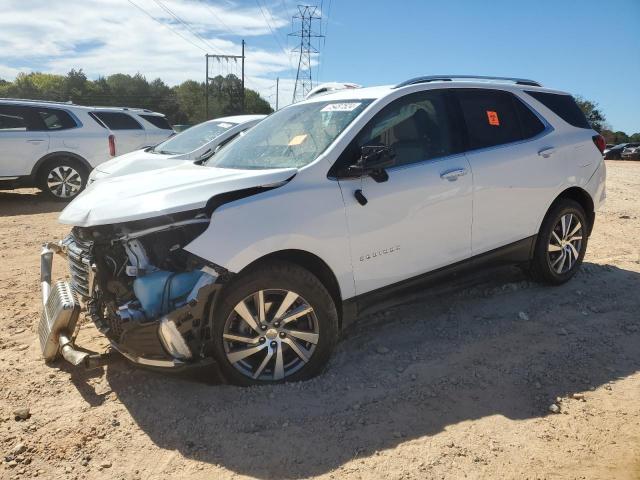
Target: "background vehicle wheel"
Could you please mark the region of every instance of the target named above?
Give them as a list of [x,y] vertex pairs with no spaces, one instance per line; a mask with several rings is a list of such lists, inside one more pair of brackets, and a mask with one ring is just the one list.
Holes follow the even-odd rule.
[[315,376],[324,368],[337,341],[338,331],[338,319],[335,305],[328,291],[314,275],[299,266],[283,262],[269,262],[248,271],[233,279],[220,293],[221,299],[213,313],[212,333],[213,337],[213,354],[222,373],[229,382],[239,385],[253,385],[305,380]]
[[76,197],[85,187],[88,177],[88,173],[84,165],[80,162],[74,159],[65,157],[59,157],[48,161],[41,168],[39,174],[39,188],[51,198],[61,201],[69,201]]
[[570,199],[561,199],[546,216],[539,232],[530,271],[534,279],[541,282],[557,285],[564,283],[573,277],[582,262],[587,248],[588,234],[590,227],[584,210],[580,204]]

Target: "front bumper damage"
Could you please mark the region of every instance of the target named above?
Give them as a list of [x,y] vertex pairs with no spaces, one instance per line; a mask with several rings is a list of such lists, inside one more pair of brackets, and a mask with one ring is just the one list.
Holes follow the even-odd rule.
[[[74,366],[83,366],[88,369],[103,366],[107,360],[108,355],[88,351],[75,345],[80,313],[86,310],[96,326],[108,339],[112,348],[135,364],[166,369],[181,369],[187,367],[212,363],[211,358],[205,354],[205,349],[191,347],[185,340],[194,325],[202,321],[213,306],[217,292],[221,285],[215,282],[202,286],[190,302],[166,314],[160,319],[138,323],[131,322],[133,327],[127,331],[124,342],[115,342],[110,336],[107,327],[92,315],[91,296],[95,280],[95,266],[77,254],[71,245],[64,240],[56,243],[51,242],[44,244],[41,253],[41,275],[42,313],[38,327],[38,335],[43,356],[46,362],[52,362],[61,357]],[[78,262],[84,262],[84,278],[89,291],[84,292],[76,286],[76,282],[58,281],[52,284],[53,255],[59,255],[68,261],[72,276],[78,275]]]
[[100,366],[105,356],[94,353],[75,349],[74,341],[77,331],[76,327],[81,309],[77,296],[68,282],[58,281],[52,287],[52,267],[54,254],[60,254],[66,258],[66,252],[62,243],[44,243],[41,255],[41,273],[42,313],[38,327],[38,334],[44,359],[48,362],[54,361],[61,355],[67,361],[75,366],[83,365],[87,368],[94,368]]

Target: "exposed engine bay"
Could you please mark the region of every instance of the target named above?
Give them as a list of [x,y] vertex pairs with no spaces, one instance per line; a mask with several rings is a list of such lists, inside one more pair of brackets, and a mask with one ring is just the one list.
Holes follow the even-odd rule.
[[182,249],[209,226],[210,217],[206,212],[200,211],[119,224],[93,227],[75,227],[60,245],[69,262],[72,289],[97,327],[123,355],[138,363],[159,366],[178,366],[183,363],[196,361],[208,357],[207,344],[211,337],[209,321],[214,294],[230,274],[224,270]]

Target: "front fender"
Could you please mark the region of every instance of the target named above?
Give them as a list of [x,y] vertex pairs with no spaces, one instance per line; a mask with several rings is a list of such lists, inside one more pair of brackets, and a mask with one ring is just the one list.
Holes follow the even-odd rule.
[[306,251],[322,259],[332,270],[339,284],[341,296],[345,299],[355,295],[344,203],[337,182],[326,179],[319,184],[297,179],[281,187],[221,205],[214,211],[208,229],[184,248],[188,251],[223,267],[232,272],[238,272],[251,263],[271,253],[289,249]]

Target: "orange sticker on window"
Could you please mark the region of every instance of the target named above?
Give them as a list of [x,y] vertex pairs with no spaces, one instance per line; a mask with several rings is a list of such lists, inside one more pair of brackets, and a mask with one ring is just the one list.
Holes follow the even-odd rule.
[[493,111],[486,111],[489,124],[495,126],[499,126],[500,124],[499,118],[497,112]]

